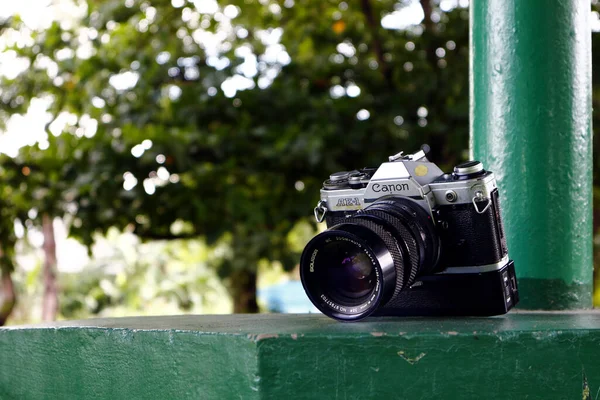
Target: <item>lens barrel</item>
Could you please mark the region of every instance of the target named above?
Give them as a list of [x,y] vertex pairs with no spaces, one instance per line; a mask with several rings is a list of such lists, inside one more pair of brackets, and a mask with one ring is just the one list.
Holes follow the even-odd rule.
[[410,286],[418,275],[430,272],[436,265],[439,255],[439,240],[436,234],[429,214],[416,202],[404,197],[389,197],[375,202],[370,206],[314,237],[306,246],[301,257],[300,268],[301,279],[305,290],[313,304],[323,313],[338,320],[351,321],[365,318],[396,297],[405,288]]

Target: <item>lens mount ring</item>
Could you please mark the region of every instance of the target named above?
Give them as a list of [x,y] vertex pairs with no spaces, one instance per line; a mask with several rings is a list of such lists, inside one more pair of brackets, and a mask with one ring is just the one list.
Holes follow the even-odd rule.
[[419,265],[419,273],[431,273],[439,261],[440,253],[440,247],[438,234],[434,226],[430,215],[419,205],[413,200],[405,197],[397,196],[388,196],[378,200],[364,210],[365,214],[378,210],[392,215],[402,221],[402,224],[412,232],[412,236],[420,243],[419,247],[419,252],[423,265]]
[[[300,266],[300,275],[304,289],[312,303],[324,314],[332,318],[343,321],[353,321],[365,318],[377,310],[384,300],[387,302],[393,293],[395,282],[395,270],[393,258],[384,241],[374,232],[362,225],[345,223],[336,226],[314,237],[306,246],[301,257]],[[326,265],[330,258],[325,246],[337,243],[352,247],[357,253],[365,255],[372,267],[374,281],[372,289],[359,304],[345,304],[337,299],[331,292],[331,282],[326,282],[327,271],[335,266]]]

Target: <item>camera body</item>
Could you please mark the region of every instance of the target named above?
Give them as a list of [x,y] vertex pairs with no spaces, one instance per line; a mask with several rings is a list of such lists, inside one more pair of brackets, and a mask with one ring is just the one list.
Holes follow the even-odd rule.
[[[518,291],[513,261],[509,259],[500,211],[496,182],[493,172],[486,171],[479,161],[470,161],[456,166],[453,173],[447,174],[427,159],[425,149],[413,154],[397,153],[379,167],[333,173],[324,183],[319,202],[314,211],[318,222],[326,221],[328,230],[314,238],[306,247],[301,260],[301,275],[304,287],[312,302],[325,314],[340,320],[357,320],[367,316],[402,315],[494,315],[506,313],[518,302]],[[317,279],[334,279],[330,284],[313,283]],[[317,267],[330,271],[326,274],[316,271]],[[327,245],[330,250],[318,252]],[[342,261],[335,257],[338,252]],[[336,251],[334,243],[339,243]]]

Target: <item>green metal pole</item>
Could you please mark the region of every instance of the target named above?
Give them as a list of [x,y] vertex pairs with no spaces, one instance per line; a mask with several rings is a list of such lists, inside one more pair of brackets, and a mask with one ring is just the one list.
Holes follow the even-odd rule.
[[470,122],[472,155],[495,173],[499,183],[510,256],[515,260],[521,295],[521,309],[567,309],[592,307],[592,153],[591,108],[591,32],[589,22],[590,0],[471,0],[470,23],[471,56],[470,63]]

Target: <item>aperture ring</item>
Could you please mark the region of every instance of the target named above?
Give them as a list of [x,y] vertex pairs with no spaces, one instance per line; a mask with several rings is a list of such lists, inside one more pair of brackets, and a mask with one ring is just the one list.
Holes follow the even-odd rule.
[[375,223],[387,225],[385,228],[395,239],[405,254],[403,254],[403,263],[402,282],[397,283],[393,298],[402,290],[413,283],[420,268],[419,257],[419,249],[416,239],[406,226],[395,216],[381,210],[371,210],[369,209],[357,216],[359,218],[375,218],[380,220]]

